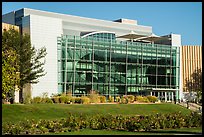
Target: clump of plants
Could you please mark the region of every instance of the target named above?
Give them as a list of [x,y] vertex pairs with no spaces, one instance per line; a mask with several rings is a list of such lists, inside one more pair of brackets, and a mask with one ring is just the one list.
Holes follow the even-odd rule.
[[148,95],[147,98],[149,101],[154,103],[158,101],[157,97],[156,96],[152,96]]
[[109,95],[108,99],[110,103],[113,103],[114,101],[114,97],[110,96]]
[[68,101],[66,99],[68,98],[65,96],[60,96],[59,99],[59,103],[65,104],[64,103]]
[[146,115],[138,115],[134,116],[118,115],[107,114],[105,115],[97,114],[93,116],[85,115],[72,115],[70,112],[66,118],[55,120],[28,120],[22,121],[16,124],[6,123],[2,124],[2,135],[16,135],[37,134],[43,134],[51,132],[54,133],[65,132],[69,132],[87,128],[99,130],[106,129],[111,130],[115,130],[136,131],[134,132],[141,131],[150,131],[154,129],[172,129],[186,127],[202,127],[202,115],[193,111],[190,115],[183,115],[179,112],[177,113],[162,114]]
[[100,101],[99,95],[98,91],[94,90],[91,90],[87,93],[89,94],[88,97],[90,98],[90,102],[93,103],[99,103]]
[[99,96],[100,103],[106,103],[106,97],[104,96]]
[[115,101],[115,102],[120,103],[121,99],[120,96],[116,96]]
[[55,103],[60,103],[59,98],[59,96],[56,96],[51,98],[54,104]]
[[38,96],[36,97],[34,97],[31,101],[31,103],[42,103],[41,100],[42,102],[42,98]]
[[136,96],[135,100],[138,102],[142,102],[149,103],[150,102],[146,96]]
[[133,103],[135,99],[135,96],[133,95],[126,95],[127,99],[128,99],[128,103]]
[[75,103],[80,104],[81,102],[81,97],[73,97],[74,101],[72,102]]
[[42,93],[42,94],[41,98],[40,96],[34,97],[35,98],[31,99],[31,103],[38,103],[36,104],[43,103],[48,103],[52,104],[53,102],[53,100],[52,99],[48,97],[48,93],[46,92]]
[[127,96],[122,96],[120,100],[120,104],[127,104],[128,103],[128,99]]
[[84,104],[89,104],[90,102],[90,98],[86,97],[87,96],[82,96],[81,99],[81,103]]

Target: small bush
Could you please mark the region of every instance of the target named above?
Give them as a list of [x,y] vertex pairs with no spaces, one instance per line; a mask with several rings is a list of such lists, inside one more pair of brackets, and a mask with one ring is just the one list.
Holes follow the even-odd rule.
[[119,96],[116,97],[116,102],[119,103],[120,103],[120,99],[121,100]]
[[74,103],[79,103],[80,105],[81,101],[81,98],[79,97],[75,97],[74,99]]
[[93,103],[99,103],[100,101],[99,95],[97,91],[93,90],[90,90],[89,93],[88,97],[90,98],[90,102]]
[[145,97],[140,96],[136,96],[136,101],[140,102],[144,102],[148,103],[149,102],[148,98],[144,96]]
[[109,96],[109,102],[113,103],[114,101],[114,97]]
[[43,102],[42,100],[43,103],[53,104],[53,100],[47,97],[46,98],[42,98]]
[[81,98],[81,103],[84,104],[89,104],[90,102],[90,98],[89,98],[85,96],[84,96],[82,97]]
[[38,96],[36,97],[35,97],[32,99],[32,103],[42,103],[41,100],[42,102],[42,98]]
[[128,98],[126,96],[122,96],[120,100],[120,103],[123,104],[127,104],[128,102]]
[[147,99],[151,102],[155,103],[157,101],[157,97],[155,96],[149,96],[151,95],[147,96]]
[[127,95],[126,97],[128,98],[128,102],[131,103],[133,103],[135,99],[136,98],[132,95]]
[[60,104],[61,103],[65,103],[66,99],[66,96],[60,96],[59,99]]
[[149,103],[150,102],[146,96],[143,97],[143,102]]
[[100,99],[100,103],[105,103],[106,101],[106,97],[104,96],[99,96]]
[[72,97],[71,99],[71,103],[75,103],[75,97]]
[[51,98],[54,103],[59,103],[59,97],[57,96],[55,97],[53,97]]
[[63,103],[69,104],[73,101],[72,100],[73,97],[69,95],[67,96],[65,96],[65,102]]
[[135,101],[141,102],[143,99],[143,97],[141,96],[136,96],[135,99]]

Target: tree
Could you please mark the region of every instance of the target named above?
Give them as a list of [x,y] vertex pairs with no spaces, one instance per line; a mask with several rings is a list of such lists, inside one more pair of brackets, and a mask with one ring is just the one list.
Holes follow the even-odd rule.
[[2,45],[2,99],[4,99],[8,101],[12,101],[11,100],[14,96],[15,85],[18,85],[19,83],[19,77],[18,73],[19,69],[19,65],[17,63],[17,55],[15,51],[11,48],[6,45]]
[[44,57],[47,55],[45,46],[37,50],[34,46],[31,46],[30,38],[28,34],[22,34],[22,35],[17,31],[14,29],[9,29],[8,31],[4,31],[2,35],[2,43],[3,45],[7,45],[12,48],[14,49],[18,56],[17,61],[18,66],[19,64],[20,80],[19,86],[20,92],[20,97],[21,99],[23,94],[22,91],[24,86],[28,83],[32,83],[34,84],[39,82],[39,78],[45,75],[46,73],[43,68],[43,67],[45,63]]
[[190,79],[188,79],[190,80],[186,79],[186,83],[185,87],[186,85],[186,90],[189,92],[196,92],[197,94],[198,101],[200,99],[202,99],[202,70],[197,68],[192,74]]

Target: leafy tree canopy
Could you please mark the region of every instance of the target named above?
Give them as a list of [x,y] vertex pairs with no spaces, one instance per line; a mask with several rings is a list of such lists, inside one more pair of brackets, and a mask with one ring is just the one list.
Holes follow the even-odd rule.
[[[14,57],[12,61],[14,62],[19,66],[18,71],[20,75],[20,81],[18,85],[21,91],[22,91],[23,87],[28,83],[38,83],[39,81],[39,77],[41,77],[45,75],[46,73],[43,67],[45,63],[44,57],[45,57],[47,53],[45,47],[43,47],[39,49],[35,49],[35,47],[31,46],[30,38],[28,34],[21,34],[16,30],[12,28],[7,31],[3,31],[2,36],[2,44],[4,48],[5,49],[1,52],[5,52],[4,54],[8,54],[7,52],[10,52],[13,56]],[[14,53],[13,53],[9,50],[12,49]],[[7,63],[10,64],[10,63],[12,62]],[[4,55],[7,56],[9,55]]]
[[199,98],[202,97],[202,72],[201,67],[200,69],[196,69],[192,74],[190,79],[188,79],[190,80],[186,79],[186,83],[185,88],[186,86],[186,91],[191,92],[195,92],[197,93],[197,97]]

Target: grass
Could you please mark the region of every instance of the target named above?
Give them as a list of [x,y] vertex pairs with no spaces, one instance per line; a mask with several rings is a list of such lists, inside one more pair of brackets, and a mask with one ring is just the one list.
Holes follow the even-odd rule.
[[171,135],[188,134],[202,134],[202,127],[198,127],[200,128],[188,128],[172,129],[166,129],[158,130],[154,130],[150,132],[133,132],[125,131],[109,130],[97,130],[85,129],[73,132],[56,133],[52,134],[54,133],[50,133],[47,135]]
[[88,104],[84,105],[80,104],[24,104],[26,105],[20,104],[2,104],[2,123],[10,122],[15,123],[27,119],[37,119],[35,120],[43,119],[47,119],[52,120],[56,119],[65,118],[67,117],[68,113],[79,114],[93,115],[98,114],[111,114],[116,115],[114,114],[129,115],[146,115],[160,113],[172,113],[176,112],[181,111],[182,114],[188,114],[192,111],[181,106],[174,104],[160,103],[162,104]]
[[[128,115],[147,115],[159,113],[174,113],[179,111],[183,114],[190,114],[191,110],[185,108],[181,106],[174,104],[162,103],[160,104],[88,104],[84,105],[80,104],[28,104],[25,105],[21,104],[2,104],[2,123],[10,122],[15,123],[27,119],[37,119],[35,120],[43,119],[47,119],[51,120],[63,118],[67,117],[68,113],[77,114],[93,115],[98,114],[110,114],[117,115],[115,114]],[[163,135],[186,134],[202,134],[202,127],[198,128],[188,128],[174,129],[154,130],[150,132],[130,132],[126,131],[108,130],[97,130],[85,129],[77,131],[72,132],[58,133],[50,133],[47,135]]]

